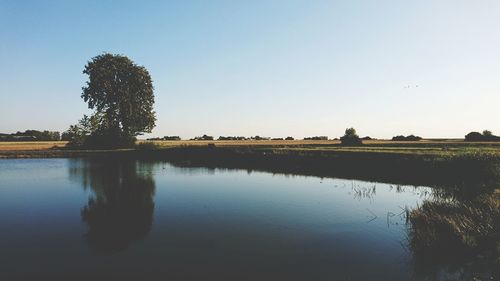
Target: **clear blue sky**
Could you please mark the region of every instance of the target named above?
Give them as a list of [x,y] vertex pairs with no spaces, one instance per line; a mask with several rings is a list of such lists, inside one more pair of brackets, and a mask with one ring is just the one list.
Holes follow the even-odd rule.
[[149,70],[154,81],[156,100],[157,126],[149,136],[177,135],[188,137],[204,134],[216,135],[307,136],[317,135],[340,136],[346,127],[354,126],[360,135],[385,138],[398,134],[416,134],[426,137],[463,137],[468,131],[488,129],[500,135],[500,0],[471,0],[317,1],[270,0],[228,1],[34,1],[0,0],[0,132],[34,129],[64,130],[89,111],[80,96],[86,78],[81,71],[90,58],[104,52],[123,54]]

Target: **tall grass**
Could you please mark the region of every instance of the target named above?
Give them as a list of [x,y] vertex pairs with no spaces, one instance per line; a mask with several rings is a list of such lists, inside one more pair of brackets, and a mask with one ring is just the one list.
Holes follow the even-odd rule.
[[469,274],[468,278],[470,279],[480,273],[484,276],[494,276],[495,272],[490,271],[495,268],[500,268],[500,213],[498,193],[491,195],[482,195],[470,200],[456,200],[444,198],[426,201],[419,207],[409,212],[408,216],[409,228],[409,245],[413,255],[417,272],[433,275],[443,268]]

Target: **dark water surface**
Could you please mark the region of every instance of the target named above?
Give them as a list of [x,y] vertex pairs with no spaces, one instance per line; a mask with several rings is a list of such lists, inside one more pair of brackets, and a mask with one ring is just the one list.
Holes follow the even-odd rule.
[[430,188],[402,186],[350,180],[278,175],[251,171],[195,168],[178,168],[162,162],[68,159],[31,159],[27,160],[0,160],[0,280],[28,279],[33,280],[117,279],[210,280],[419,280],[409,248],[405,209],[411,209],[433,194]]

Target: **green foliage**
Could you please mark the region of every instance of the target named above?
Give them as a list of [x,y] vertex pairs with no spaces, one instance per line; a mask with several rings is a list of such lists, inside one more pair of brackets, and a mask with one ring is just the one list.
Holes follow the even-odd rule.
[[418,141],[422,140],[422,137],[418,136],[416,136],[412,134],[412,135],[405,136],[401,135],[395,136],[392,138],[392,141]]
[[431,201],[427,200],[418,208],[409,212],[409,220],[411,227],[412,246],[420,250],[425,247],[463,247],[471,249],[480,246],[487,246],[486,248],[490,250],[494,250],[490,243],[494,244],[500,237],[500,209],[497,205],[495,197],[488,195],[482,195],[471,200],[463,201],[438,200]]
[[27,130],[23,132],[19,131],[15,133],[11,134],[1,134],[0,137],[0,141],[59,141],[61,138],[60,133],[56,131],[50,131],[46,130],[42,131],[34,130]]
[[218,140],[227,140],[225,141],[230,140],[244,140],[248,139],[242,136],[219,136]]
[[[91,121],[94,123],[82,127],[91,128],[85,143],[92,146],[106,147],[127,146],[131,145],[136,136],[151,131],[155,125],[156,118],[153,110],[154,98],[152,80],[147,70],[143,67],[137,65],[125,56],[108,54],[104,54],[95,57],[86,65],[83,73],[89,75],[89,80],[83,89],[82,97],[90,109],[96,110],[92,120],[84,118],[83,122]],[[84,128],[83,133],[87,133]]]
[[340,139],[341,141],[341,145],[350,146],[354,146],[361,145],[362,143],[362,141],[357,134],[355,129],[351,127],[346,129],[345,132],[344,137],[343,135]]
[[311,137],[305,137],[304,140],[328,140],[328,137],[326,136],[315,136]]
[[204,135],[200,137],[200,136],[195,137],[193,140],[214,140],[214,137],[213,136],[209,136],[205,134]]
[[465,141],[500,141],[500,137],[498,136],[493,135],[493,133],[492,132],[488,130],[484,130],[482,134],[478,132],[472,132],[468,133],[465,137]]
[[91,116],[84,115],[82,119],[80,119],[78,123],[74,125],[70,125],[69,129],[63,133],[63,140],[69,141],[69,145],[77,147],[84,146],[88,146],[88,142],[91,141],[90,136],[98,134],[99,126],[102,116],[99,114],[95,114]]

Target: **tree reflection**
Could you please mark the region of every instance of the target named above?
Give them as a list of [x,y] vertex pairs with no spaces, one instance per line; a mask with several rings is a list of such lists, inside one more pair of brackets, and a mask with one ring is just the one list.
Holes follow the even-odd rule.
[[88,225],[88,231],[84,236],[90,247],[100,252],[109,253],[126,249],[134,242],[144,238],[151,229],[153,219],[154,205],[153,199],[155,190],[155,185],[152,175],[152,164],[135,161],[128,161],[109,159],[81,159],[74,162],[70,169],[71,178],[81,181],[84,189],[90,188],[93,194],[88,200],[87,204],[82,208],[81,215],[82,220]]

